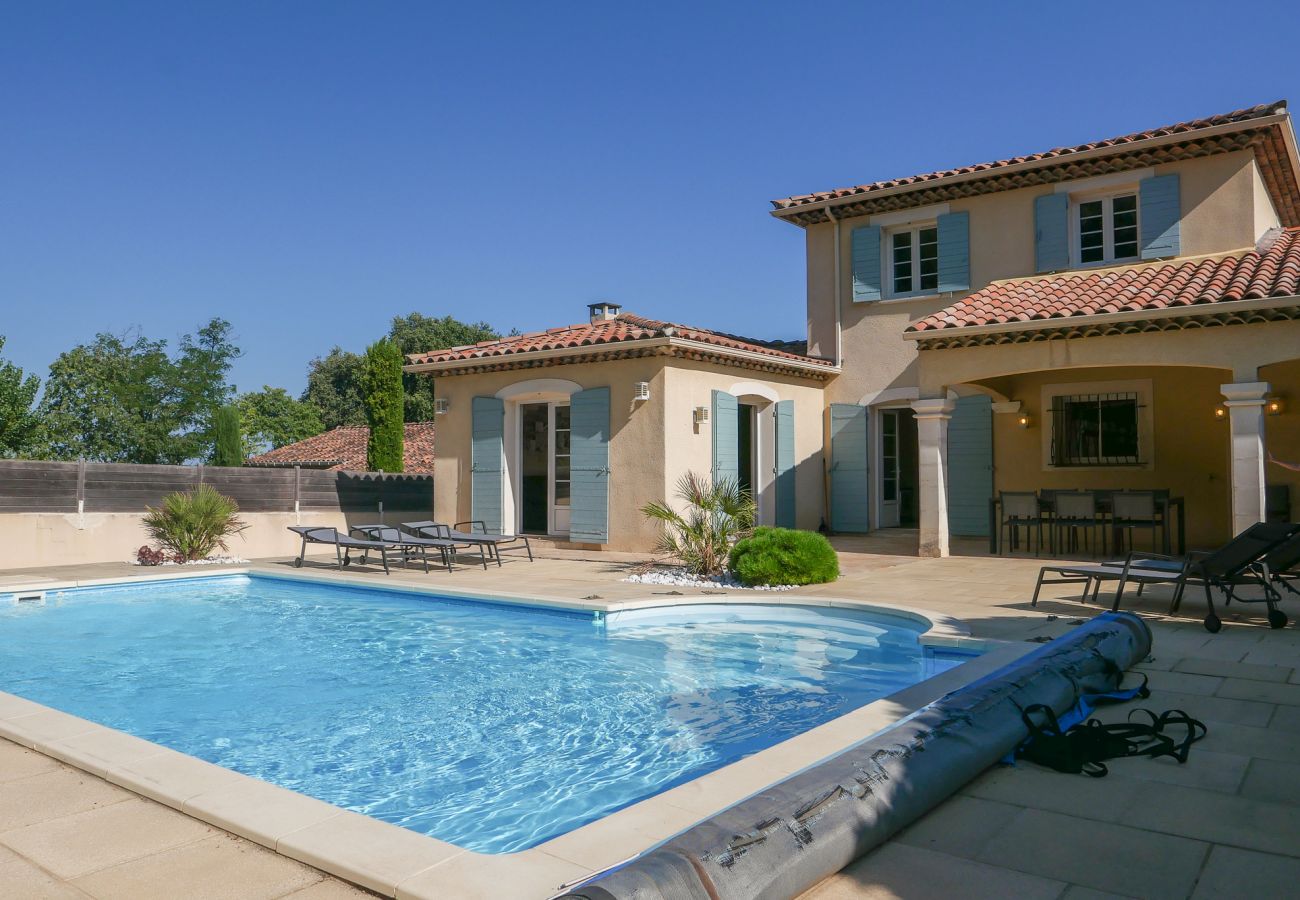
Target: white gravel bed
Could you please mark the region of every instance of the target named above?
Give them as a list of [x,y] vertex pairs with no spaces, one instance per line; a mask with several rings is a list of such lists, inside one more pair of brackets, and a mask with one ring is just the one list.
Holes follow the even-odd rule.
[[240,564],[249,563],[247,559],[231,556],[213,556],[201,560],[197,560],[180,563],[170,560],[164,561],[155,565],[144,564],[137,559],[128,561],[133,565],[148,567],[202,566],[207,565],[230,564]]
[[706,578],[687,574],[679,570],[669,569],[656,569],[644,574],[634,574],[622,580],[629,583],[709,589],[746,590],[777,592],[793,590],[798,586],[793,585],[747,586],[730,576],[717,576]]

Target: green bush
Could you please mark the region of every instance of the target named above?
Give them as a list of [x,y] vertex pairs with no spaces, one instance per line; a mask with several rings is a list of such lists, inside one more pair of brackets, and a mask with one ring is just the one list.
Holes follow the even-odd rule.
[[799,585],[832,582],[839,577],[838,555],[824,536],[815,532],[769,527],[758,527],[751,536],[738,542],[732,549],[729,560],[730,569],[739,581],[746,585]]
[[367,348],[365,359],[364,382],[364,400],[366,414],[370,429],[367,451],[367,466],[369,470],[396,473],[404,472],[404,397],[402,378],[402,354],[396,343],[386,337]]
[[202,484],[192,492],[168,494],[159,508],[148,508],[143,523],[150,536],[178,562],[206,559],[215,549],[227,550],[226,538],[243,531],[248,527],[238,516],[238,507],[234,500],[223,495],[210,485]]

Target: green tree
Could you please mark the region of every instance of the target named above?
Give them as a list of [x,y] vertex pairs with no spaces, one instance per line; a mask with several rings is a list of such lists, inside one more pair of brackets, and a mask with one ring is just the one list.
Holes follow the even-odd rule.
[[324,430],[332,429],[342,425],[361,425],[366,423],[363,399],[362,384],[365,360],[362,356],[335,346],[326,356],[313,359],[308,366],[307,386],[299,400],[314,407]]
[[215,414],[213,422],[214,444],[212,463],[217,466],[230,467],[241,467],[245,458],[239,408],[234,404],[227,404],[220,407]]
[[314,436],[325,430],[317,407],[312,403],[296,400],[283,389],[264,386],[261,391],[243,393],[237,400],[245,443],[245,453],[250,456]]
[[211,457],[214,440],[212,422],[216,410],[231,398],[233,391],[226,378],[234,359],[241,354],[230,338],[230,324],[214,318],[195,335],[182,336],[176,356],[168,356],[165,341],[149,339],[140,334],[124,335],[98,334],[92,343],[80,345],[60,355],[52,365],[39,409],[48,438],[44,453],[53,458],[73,459],[81,456],[100,461],[177,464]]
[[364,389],[366,415],[370,428],[367,450],[367,466],[371,471],[400,472],[404,470],[404,434],[402,372],[403,357],[396,343],[386,338],[371,345],[366,351]]
[[[21,457],[35,452],[39,441],[40,419],[34,408],[35,400],[39,387],[39,377],[25,374],[22,369],[10,362],[0,359],[0,457]],[[5,338],[0,335],[0,350],[4,347]]]
[[[426,352],[470,344],[501,337],[500,333],[485,322],[471,323],[462,322],[449,315],[440,318],[426,316],[418,312],[413,312],[405,316],[394,317],[391,324],[389,336],[397,345],[403,355]],[[427,375],[403,373],[405,422],[432,422],[434,415],[433,379]]]

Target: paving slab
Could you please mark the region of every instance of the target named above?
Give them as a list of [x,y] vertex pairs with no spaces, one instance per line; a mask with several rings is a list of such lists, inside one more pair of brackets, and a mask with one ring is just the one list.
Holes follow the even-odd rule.
[[1290,684],[1280,684],[1240,678],[1229,678],[1224,680],[1216,692],[1219,697],[1293,706],[1300,706],[1300,685]]
[[896,836],[895,841],[924,849],[973,859],[977,857],[997,833],[1019,814],[1021,807],[985,799],[976,796],[958,795],[947,801]]
[[[1260,759],[1255,759],[1251,761],[1239,793],[1244,797],[1269,802],[1287,804],[1300,810],[1300,761],[1284,761]],[[1296,760],[1300,760],[1299,752]]]
[[1286,666],[1276,665],[1261,665],[1193,657],[1178,660],[1172,668],[1176,671],[1204,675],[1273,682],[1286,682],[1296,670]]
[[224,834],[219,835],[100,870],[73,880],[72,884],[94,897],[104,900],[173,900],[176,896],[175,884],[186,884],[185,900],[271,900],[320,881],[323,876],[317,871],[272,852]]
[[1296,808],[1284,804],[1160,783],[1148,783],[1140,787],[1123,821],[1134,826],[1168,834],[1175,834],[1219,844],[1300,857],[1300,843],[1296,839],[1297,813]]
[[1105,824],[1051,812],[1030,809],[1023,812],[991,841],[980,856],[981,862],[1095,889],[1157,900],[1161,898],[1185,898],[1191,892],[1210,845],[1204,842],[1109,823]]
[[1062,882],[899,843],[887,843],[803,895],[806,900],[936,900],[951,900],[957,896],[965,900],[1036,900],[1052,900],[1060,896],[1066,885]]
[[1256,898],[1281,898],[1295,895],[1300,884],[1300,859],[1256,852],[1237,848],[1216,846],[1212,851],[1193,895],[1194,900],[1219,900],[1231,897]]
[[88,774],[58,766],[52,770],[0,784],[0,833],[68,815],[131,800],[135,795]]

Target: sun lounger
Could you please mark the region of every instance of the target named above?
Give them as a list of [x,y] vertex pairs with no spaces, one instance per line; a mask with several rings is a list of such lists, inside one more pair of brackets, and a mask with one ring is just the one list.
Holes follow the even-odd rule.
[[1300,594],[1293,582],[1300,581],[1300,529],[1286,541],[1266,555],[1263,562],[1268,571],[1269,579],[1274,586],[1298,595]]
[[304,565],[306,549],[309,543],[327,544],[335,547],[338,567],[340,571],[351,563],[350,552],[359,550],[363,555],[363,563],[368,562],[368,556],[370,552],[378,553],[381,557],[385,573],[389,575],[388,553],[402,554],[400,546],[390,542],[358,539],[342,533],[331,527],[288,526],[288,530],[298,533],[302,539],[302,548],[299,555],[294,561],[295,568]]
[[[533,561],[529,537],[522,535],[508,535],[487,533],[484,523],[480,521],[458,522],[451,526],[433,521],[402,523],[402,527],[412,533],[443,538],[464,546],[476,546],[481,549],[485,548],[493,559],[501,566],[500,551],[522,545],[527,552],[529,561]],[[470,530],[463,530],[462,526],[469,526]]]
[[[1264,602],[1268,609],[1268,622],[1272,628],[1281,628],[1287,623],[1287,616],[1275,607],[1281,597],[1272,583],[1265,559],[1296,535],[1298,526],[1281,523],[1257,523],[1214,551],[1177,557],[1148,553],[1132,553],[1123,561],[1113,561],[1096,566],[1048,566],[1041,570],[1032,605],[1036,605],[1039,591],[1044,583],[1085,583],[1085,597],[1090,588],[1096,598],[1103,580],[1118,580],[1113,609],[1119,610],[1126,584],[1139,584],[1166,583],[1176,585],[1169,612],[1178,611],[1186,585],[1199,584],[1204,587],[1207,602],[1206,629],[1213,633],[1221,629],[1221,622],[1214,608],[1212,591],[1217,588],[1225,594],[1225,605],[1235,600],[1239,602]],[[1244,598],[1236,595],[1236,588],[1255,585],[1263,590],[1263,598]],[[1045,574],[1061,574],[1060,580],[1045,581]]]
[[423,560],[426,573],[428,569],[428,550],[437,550],[448,571],[453,571],[453,558],[455,546],[450,540],[420,537],[408,534],[395,527],[382,525],[355,525],[350,527],[350,534],[358,535],[367,540],[399,545],[406,556],[417,554]]

